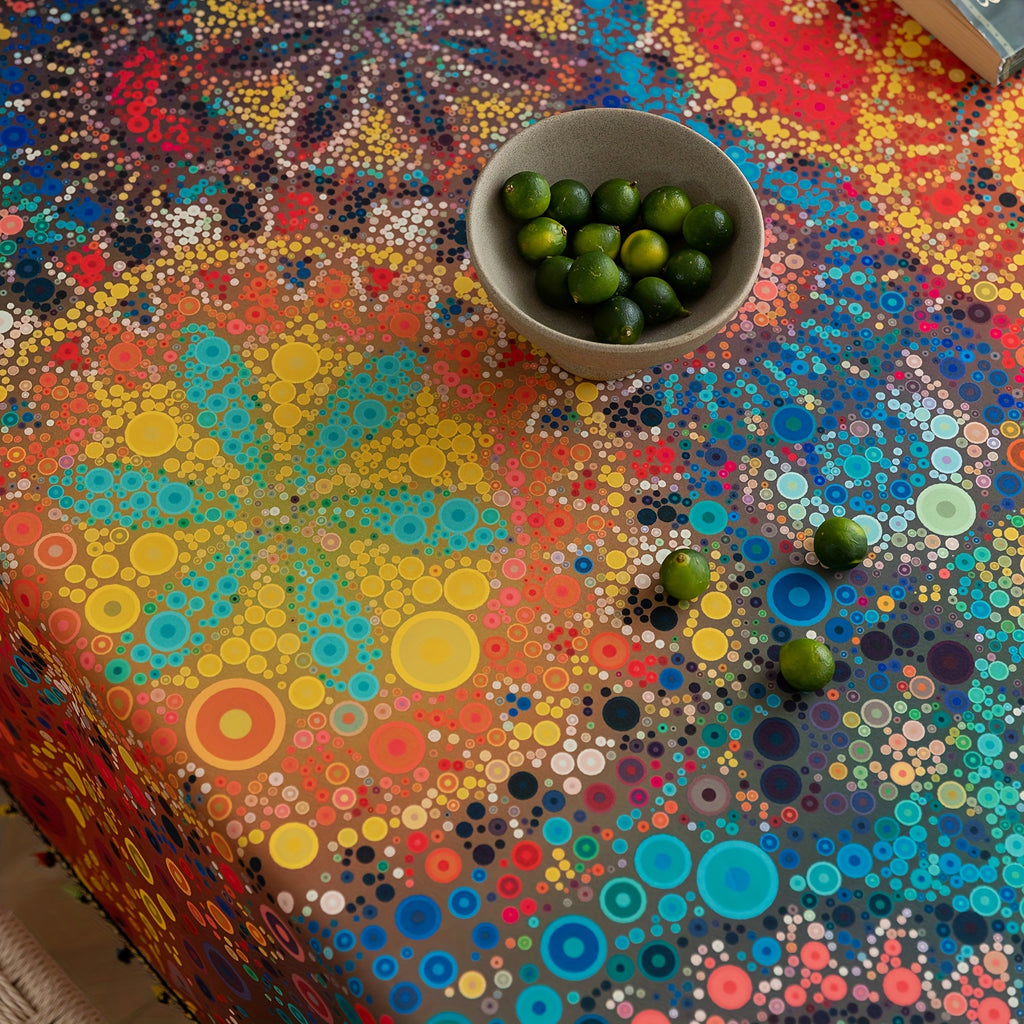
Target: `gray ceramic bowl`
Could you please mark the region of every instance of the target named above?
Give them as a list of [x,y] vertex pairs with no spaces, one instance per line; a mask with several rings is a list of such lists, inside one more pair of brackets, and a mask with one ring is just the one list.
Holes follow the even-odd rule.
[[[548,116],[520,132],[499,148],[478,177],[467,210],[468,244],[474,268],[493,306],[514,330],[571,373],[591,380],[615,380],[670,361],[694,350],[724,328],[747,298],[757,278],[764,247],[763,218],[754,192],[736,165],[717,146],[684,125],[660,116],[632,109],[590,108]],[[576,313],[555,310],[541,302],[533,288],[533,269],[518,255],[515,238],[519,223],[505,213],[500,198],[501,186],[514,172],[534,170],[552,182],[575,177],[592,189],[605,180],[618,177],[636,180],[642,195],[661,185],[673,184],[684,188],[693,203],[714,202],[730,212],[737,230],[730,248],[713,259],[714,278],[708,293],[690,304],[691,316],[647,329],[633,346],[606,345],[588,339],[589,323]]]

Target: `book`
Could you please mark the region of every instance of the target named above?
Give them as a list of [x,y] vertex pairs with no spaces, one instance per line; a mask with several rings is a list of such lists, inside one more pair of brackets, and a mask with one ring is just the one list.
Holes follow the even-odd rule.
[[973,70],[993,84],[999,84],[1024,67],[1024,0],[897,0],[899,6],[925,29],[946,46]]

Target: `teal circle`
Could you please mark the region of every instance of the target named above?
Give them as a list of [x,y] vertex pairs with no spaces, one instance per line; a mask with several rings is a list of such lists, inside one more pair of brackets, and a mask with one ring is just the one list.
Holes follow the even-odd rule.
[[970,893],[970,904],[973,910],[983,916],[991,916],[997,914],[1001,906],[1001,900],[997,892],[988,886],[979,886]]
[[347,687],[349,695],[356,700],[368,700],[376,696],[379,690],[379,683],[375,676],[367,672],[359,672],[352,676]]
[[848,478],[852,480],[860,480],[867,476],[871,473],[871,465],[867,458],[860,455],[851,455],[844,460],[843,468]]
[[641,884],[630,878],[618,878],[606,883],[599,894],[599,903],[602,910],[609,919],[618,923],[627,923],[638,920],[645,913],[647,906],[647,895]]
[[564,846],[572,838],[572,826],[566,819],[554,817],[548,819],[544,824],[542,832],[544,839],[553,846]]
[[682,920],[686,913],[687,907],[685,899],[677,893],[668,893],[661,897],[658,904],[658,913],[665,920],[671,922]]
[[206,366],[218,366],[224,363],[230,355],[230,347],[226,341],[218,337],[211,335],[193,345],[192,351],[197,361]]
[[705,854],[698,865],[696,877],[699,892],[706,905],[715,912],[731,919],[748,919],[763,913],[774,901],[778,891],[778,873],[774,863],[763,850],[752,844],[738,839],[719,843]]
[[180,483],[169,483],[160,488],[156,496],[156,503],[161,510],[170,515],[178,515],[189,510],[195,501],[193,491],[187,485]]
[[621,983],[627,981],[632,978],[635,972],[635,965],[631,959],[625,955],[620,954],[610,958],[605,966],[605,970],[608,976],[612,981]]
[[720,534],[725,528],[728,522],[728,514],[724,506],[714,501],[701,501],[694,504],[690,510],[689,521],[692,528],[699,533],[707,535],[713,535]]
[[833,895],[842,886],[842,874],[834,864],[824,861],[819,861],[810,866],[806,874],[807,885],[816,894],[822,896]]
[[441,524],[447,529],[457,533],[463,533],[468,532],[476,526],[478,519],[477,509],[472,502],[461,498],[455,498],[447,501],[440,507],[438,515]]
[[448,1010],[443,1010],[428,1019],[424,1024],[471,1024],[469,1018],[457,1012]]
[[85,475],[84,482],[86,489],[93,493],[101,493],[109,491],[113,486],[114,482],[114,478],[111,472],[104,468],[94,468]]
[[392,531],[395,538],[404,543],[414,544],[423,540],[427,534],[427,525],[423,519],[414,513],[408,513],[397,517],[393,522]]
[[348,655],[348,646],[346,640],[338,633],[325,633],[315,639],[311,648],[312,657],[321,665],[328,667],[334,667],[344,662]]
[[649,837],[639,844],[634,855],[634,866],[640,879],[649,886],[659,889],[672,889],[681,884],[689,875],[692,864],[692,858],[690,852],[684,843],[674,835],[661,833]]
[[163,611],[153,616],[147,623],[145,629],[146,641],[156,650],[167,652],[176,650],[185,645],[190,633],[190,626],[186,617],[178,612],[174,611]]
[[915,802],[904,800],[898,803],[894,810],[895,817],[903,824],[908,825],[916,824],[921,818],[921,809]]
[[387,408],[380,402],[372,399],[359,402],[353,409],[353,416],[357,423],[363,427],[372,428],[378,427],[387,420]]
[[522,1024],[557,1024],[561,1020],[563,1008],[561,1000],[557,992],[549,986],[541,985],[534,985],[524,989],[516,1000],[515,1008],[518,1019]]
[[568,915],[559,918],[548,926],[541,938],[541,949],[542,961],[552,973],[566,980],[577,981],[593,976],[604,964],[607,957],[607,940],[600,927],[588,919],[578,915]]

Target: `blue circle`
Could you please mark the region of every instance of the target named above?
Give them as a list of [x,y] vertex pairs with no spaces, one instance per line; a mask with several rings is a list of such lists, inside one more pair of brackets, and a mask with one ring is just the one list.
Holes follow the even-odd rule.
[[662,688],[668,691],[674,691],[680,689],[684,681],[684,677],[678,669],[669,667],[662,669],[659,675],[659,682]]
[[336,633],[325,633],[315,639],[311,648],[311,655],[319,664],[328,667],[333,667],[342,663],[348,657],[348,645],[344,638]]
[[396,539],[407,544],[416,544],[427,536],[427,525],[421,517],[413,513],[408,513],[397,517],[393,522],[392,531]]
[[471,1024],[470,1020],[462,1014],[448,1010],[443,1010],[428,1019],[424,1024]]
[[762,936],[755,941],[752,947],[752,955],[757,962],[763,965],[770,965],[775,963],[781,958],[781,946],[775,938],[768,936]]
[[853,632],[852,626],[846,619],[835,617],[829,619],[825,625],[825,629],[826,637],[836,643],[844,644],[852,638]]
[[742,543],[742,552],[744,559],[752,563],[760,563],[769,559],[772,553],[772,547],[769,541],[762,537],[757,536],[749,538]]
[[146,624],[145,633],[147,641],[154,649],[165,652],[176,650],[185,645],[191,632],[188,620],[185,616],[175,611],[163,611],[153,616]]
[[826,616],[831,606],[831,597],[827,584],[816,574],[804,568],[792,568],[783,571],[772,578],[767,589],[767,598],[772,611],[781,619],[790,625],[807,626],[818,622]]
[[716,535],[722,533],[728,522],[728,514],[725,508],[717,502],[706,500],[695,503],[690,510],[689,521],[692,528],[699,533],[707,535]]
[[467,887],[455,888],[449,895],[448,902],[449,909],[456,918],[467,919],[476,915],[480,906],[480,898],[474,890]]
[[852,843],[846,843],[839,848],[836,859],[839,870],[846,876],[850,878],[863,878],[873,869],[873,859],[869,850],[860,844]]
[[639,844],[634,855],[634,866],[641,880],[654,888],[663,889],[672,889],[681,884],[689,875],[692,864],[692,858],[689,850],[679,838],[667,833],[660,833],[648,837]]
[[556,975],[567,980],[576,981],[591,977],[602,967],[607,956],[607,943],[603,931],[595,924],[581,916],[571,915],[559,919],[546,929],[541,939],[541,951],[544,964]]
[[809,440],[817,429],[817,424],[812,414],[802,407],[794,405],[787,405],[777,410],[772,417],[772,430],[782,441],[797,443]]
[[420,962],[419,973],[423,981],[432,988],[443,988],[455,981],[458,974],[458,966],[456,960],[448,953],[441,951],[435,951],[426,955]]
[[372,965],[372,969],[374,976],[382,980],[389,980],[395,977],[398,972],[398,964],[394,957],[385,955],[375,959]]
[[402,934],[411,939],[420,940],[428,938],[437,933],[442,921],[442,912],[437,903],[430,897],[423,895],[413,895],[401,901],[395,911],[395,923]]
[[194,504],[194,494],[189,487],[181,483],[170,483],[163,486],[157,494],[156,499],[157,506],[163,511],[169,514],[178,515],[188,510]]
[[422,993],[416,985],[408,982],[403,982],[393,987],[389,995],[389,1003],[396,1012],[403,1013],[411,1013],[418,1009],[422,1002]]
[[467,533],[476,526],[478,519],[477,509],[472,502],[461,498],[455,498],[447,501],[440,507],[438,515],[440,522],[446,529],[459,533]]
[[698,865],[696,877],[698,889],[703,900],[711,910],[727,918],[745,920],[761,914],[773,903],[778,891],[778,873],[774,863],[759,847],[745,841],[731,840],[716,845],[705,854]]
[[473,929],[471,935],[473,941],[480,949],[493,949],[498,943],[500,938],[500,934],[496,926],[487,922],[476,925]]
[[561,999],[555,990],[546,985],[533,985],[523,990],[517,998],[515,1007],[517,1016],[521,1024],[559,1024],[563,1010]]

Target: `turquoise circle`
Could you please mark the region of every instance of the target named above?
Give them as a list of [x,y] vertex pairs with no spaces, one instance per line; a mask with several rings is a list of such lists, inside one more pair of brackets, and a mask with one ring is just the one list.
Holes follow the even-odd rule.
[[404,543],[414,544],[423,540],[427,534],[427,525],[421,517],[413,513],[397,516],[392,526],[392,531],[395,538]]
[[714,501],[701,501],[694,504],[690,510],[689,521],[692,528],[699,533],[707,535],[716,535],[721,533],[728,524],[728,513],[722,505]]
[[696,877],[698,889],[703,900],[712,911],[731,919],[748,919],[763,913],[774,901],[778,891],[778,873],[774,862],[758,847],[742,840],[731,840],[719,843],[705,854],[698,865]]
[[190,633],[190,624],[185,616],[175,611],[164,611],[156,614],[146,623],[145,632],[147,642],[156,650],[167,652],[175,650],[185,645]]
[[673,922],[681,920],[685,915],[687,910],[687,906],[684,898],[676,893],[669,893],[661,897],[658,904],[658,913],[666,921]]
[[447,501],[440,507],[438,515],[441,524],[447,529],[457,533],[463,533],[468,532],[476,526],[478,519],[478,513],[474,504],[466,499],[455,498]]
[[970,893],[970,904],[973,910],[983,916],[991,916],[997,914],[1001,906],[1001,900],[997,892],[988,886],[979,886]]
[[647,895],[641,884],[630,878],[618,878],[606,883],[599,894],[599,903],[602,910],[609,919],[618,923],[627,923],[638,920],[645,913],[647,906]]
[[837,867],[847,878],[864,878],[873,868],[873,859],[871,853],[866,847],[855,843],[842,844],[836,855]]
[[387,420],[387,409],[381,402],[371,399],[359,402],[353,409],[353,416],[357,423],[364,427],[371,428],[379,426]]
[[170,515],[179,515],[190,509],[194,502],[194,495],[192,491],[187,485],[180,483],[168,483],[159,490],[156,496],[156,503],[161,510]]
[[348,693],[354,700],[368,700],[376,696],[379,690],[379,682],[372,674],[365,672],[355,673],[348,682]]
[[871,472],[871,465],[867,458],[860,455],[851,455],[845,459],[843,466],[844,471],[847,477],[852,480],[860,480],[868,476]]
[[224,340],[215,336],[209,336],[193,345],[192,350],[197,361],[206,366],[217,366],[223,364],[230,355],[230,345]]
[[690,852],[684,843],[674,835],[662,833],[650,836],[638,845],[634,855],[634,866],[640,879],[649,886],[659,889],[672,889],[681,884],[689,875],[692,864],[692,858]]
[[793,626],[807,626],[815,624],[827,616],[831,607],[831,592],[821,576],[807,569],[797,567],[784,570],[773,577],[769,583],[766,594],[770,609],[784,622]]
[[554,846],[564,846],[572,838],[572,826],[566,819],[554,817],[548,819],[543,826],[542,833],[545,840]]
[[321,665],[328,667],[333,667],[342,663],[348,657],[348,644],[340,634],[334,633],[325,633],[315,639],[311,648],[312,657]]
[[976,741],[976,747],[981,754],[986,757],[993,758],[1001,754],[1003,750],[1003,742],[998,736],[987,733],[979,736]]
[[919,822],[921,818],[921,810],[917,803],[907,800],[902,800],[895,806],[894,813],[897,820],[904,824],[909,825],[915,824]]
[[807,885],[816,895],[829,896],[838,891],[842,883],[842,874],[834,864],[824,861],[819,861],[810,866],[806,874]]
[[100,493],[108,491],[113,487],[114,482],[114,478],[111,472],[104,468],[96,468],[89,471],[85,476],[84,483],[87,490],[94,493]]
[[561,1000],[557,992],[549,986],[541,985],[533,985],[523,990],[516,1000],[515,1008],[518,1019],[522,1024],[557,1024],[561,1020],[563,1009]]
[[472,1024],[468,1017],[456,1012],[448,1010],[444,1010],[427,1019],[426,1024]]

